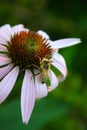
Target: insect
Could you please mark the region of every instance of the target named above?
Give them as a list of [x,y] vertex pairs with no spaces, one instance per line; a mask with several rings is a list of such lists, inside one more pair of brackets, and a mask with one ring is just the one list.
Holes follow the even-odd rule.
[[[50,71],[50,67],[51,61],[50,60],[46,58],[41,58],[43,59],[39,58],[40,63],[39,61],[40,65],[41,66],[38,66],[34,64],[33,64],[30,66],[27,67],[31,67],[31,70],[33,74],[35,80],[35,76],[40,74],[40,80],[43,85],[44,82],[45,84],[47,80],[49,80]],[[34,69],[38,70],[37,71],[36,73],[33,69],[34,66]]]
[[44,57],[41,61],[40,59],[40,67],[41,71],[40,76],[42,85],[44,83],[46,83],[46,82],[49,78],[50,69],[50,65],[51,63],[49,59],[45,58]]

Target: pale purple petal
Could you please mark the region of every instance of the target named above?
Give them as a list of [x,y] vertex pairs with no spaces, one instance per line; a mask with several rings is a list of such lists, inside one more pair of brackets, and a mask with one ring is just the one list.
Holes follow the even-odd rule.
[[0,53],[0,56],[6,57],[6,54],[4,53]]
[[4,45],[8,44],[7,43],[6,37],[5,39],[4,36],[0,35],[0,44]]
[[32,73],[28,70],[26,70],[23,82],[21,94],[21,110],[23,123],[26,123],[27,124],[30,118],[31,114],[32,113],[35,101],[35,90],[34,81]]
[[18,24],[20,25],[13,26],[12,29],[15,35],[15,33],[18,33],[22,31],[30,31],[28,29],[24,28],[24,25],[22,24]]
[[50,45],[51,45],[53,49],[59,48],[63,48],[71,46],[82,42],[81,41],[79,38],[64,38],[66,39],[62,39],[54,41],[52,42],[51,40]]
[[36,32],[38,33],[38,34],[42,36],[42,37],[47,39],[48,40],[49,39],[49,35],[45,32],[41,30],[40,30]]
[[24,29],[24,25],[22,24],[18,24],[20,25],[16,25],[12,27],[13,32],[16,33],[22,30],[23,27]]
[[[5,25],[1,27],[0,26],[0,31],[3,30],[4,30],[7,35],[10,35],[12,32],[11,26],[8,24]],[[6,30],[5,31],[5,29],[6,29]]]
[[8,73],[4,79],[0,82],[0,103],[2,103],[7,97],[11,91],[14,86],[15,83],[19,72],[19,68],[17,67],[15,67],[12,71]]
[[35,90],[36,96],[36,98],[41,98],[47,96],[48,93],[46,84],[44,83],[43,85],[40,80],[40,75],[36,75],[38,76],[35,76],[35,88],[36,92]]
[[4,67],[0,68],[0,79],[1,79],[12,69],[14,65],[12,64],[10,64]]
[[10,41],[11,36],[13,33],[11,28],[9,24],[5,25],[0,28],[0,44],[7,44],[7,41]]
[[60,82],[63,81],[66,77],[67,73],[67,69],[65,61],[63,57],[58,53],[54,53],[53,56],[52,61],[52,65],[54,65],[61,73],[60,77],[59,75],[58,78]]
[[1,66],[11,63],[11,59],[7,57],[1,56],[0,57],[0,66]]
[[0,44],[0,51],[3,52],[8,52],[7,48],[4,46]]
[[53,90],[57,87],[59,82],[58,79],[52,70],[50,72],[50,77],[49,77],[51,82],[51,86],[48,87],[48,92],[52,91]]

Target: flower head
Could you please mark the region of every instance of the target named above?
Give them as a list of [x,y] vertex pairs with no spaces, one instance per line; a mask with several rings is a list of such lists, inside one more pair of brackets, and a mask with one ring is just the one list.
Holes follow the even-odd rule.
[[[9,25],[5,25],[0,28],[0,103],[2,103],[7,97],[11,91],[14,86],[15,83],[20,72],[21,71],[25,72],[24,73],[24,77],[21,92],[21,110],[23,122],[27,124],[29,120],[34,106],[35,100],[35,99],[40,98],[47,96],[47,94],[58,86],[59,82],[64,80],[66,78],[67,72],[66,64],[64,59],[63,56],[58,53],[57,52],[59,48],[61,48],[73,45],[81,42],[79,38],[71,38],[53,41],[51,41],[48,35],[44,32],[40,30],[38,32],[34,32],[23,27],[25,26],[21,25],[17,25],[13,27]],[[53,71],[52,66],[53,66],[58,69],[60,73],[59,75],[55,75]],[[48,85],[48,81],[50,82]]]

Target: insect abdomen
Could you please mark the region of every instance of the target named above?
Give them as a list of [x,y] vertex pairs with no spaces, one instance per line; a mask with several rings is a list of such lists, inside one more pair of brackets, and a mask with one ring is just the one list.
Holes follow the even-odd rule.
[[48,70],[43,69],[41,73],[41,83],[46,83],[46,82],[48,78]]

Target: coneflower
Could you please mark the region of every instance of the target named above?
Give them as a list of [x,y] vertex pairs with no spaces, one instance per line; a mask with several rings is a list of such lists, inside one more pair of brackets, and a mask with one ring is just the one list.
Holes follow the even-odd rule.
[[[5,25],[0,28],[0,103],[2,103],[7,97],[13,88],[18,76],[20,71],[24,71],[24,77],[21,92],[21,110],[23,123],[27,124],[29,120],[35,103],[35,99],[40,98],[47,96],[47,94],[58,86],[59,82],[64,80],[66,78],[67,70],[65,61],[63,57],[58,53],[58,49],[76,44],[81,42],[82,41],[78,38],[70,38],[53,41],[51,41],[48,35],[44,32],[40,30],[36,32],[30,30],[23,27],[25,26],[21,25],[17,25],[13,27],[9,25]],[[51,66],[53,66],[58,69],[59,73],[61,74],[57,76],[53,70]],[[49,79],[50,83],[50,85],[46,84],[48,79]]]

